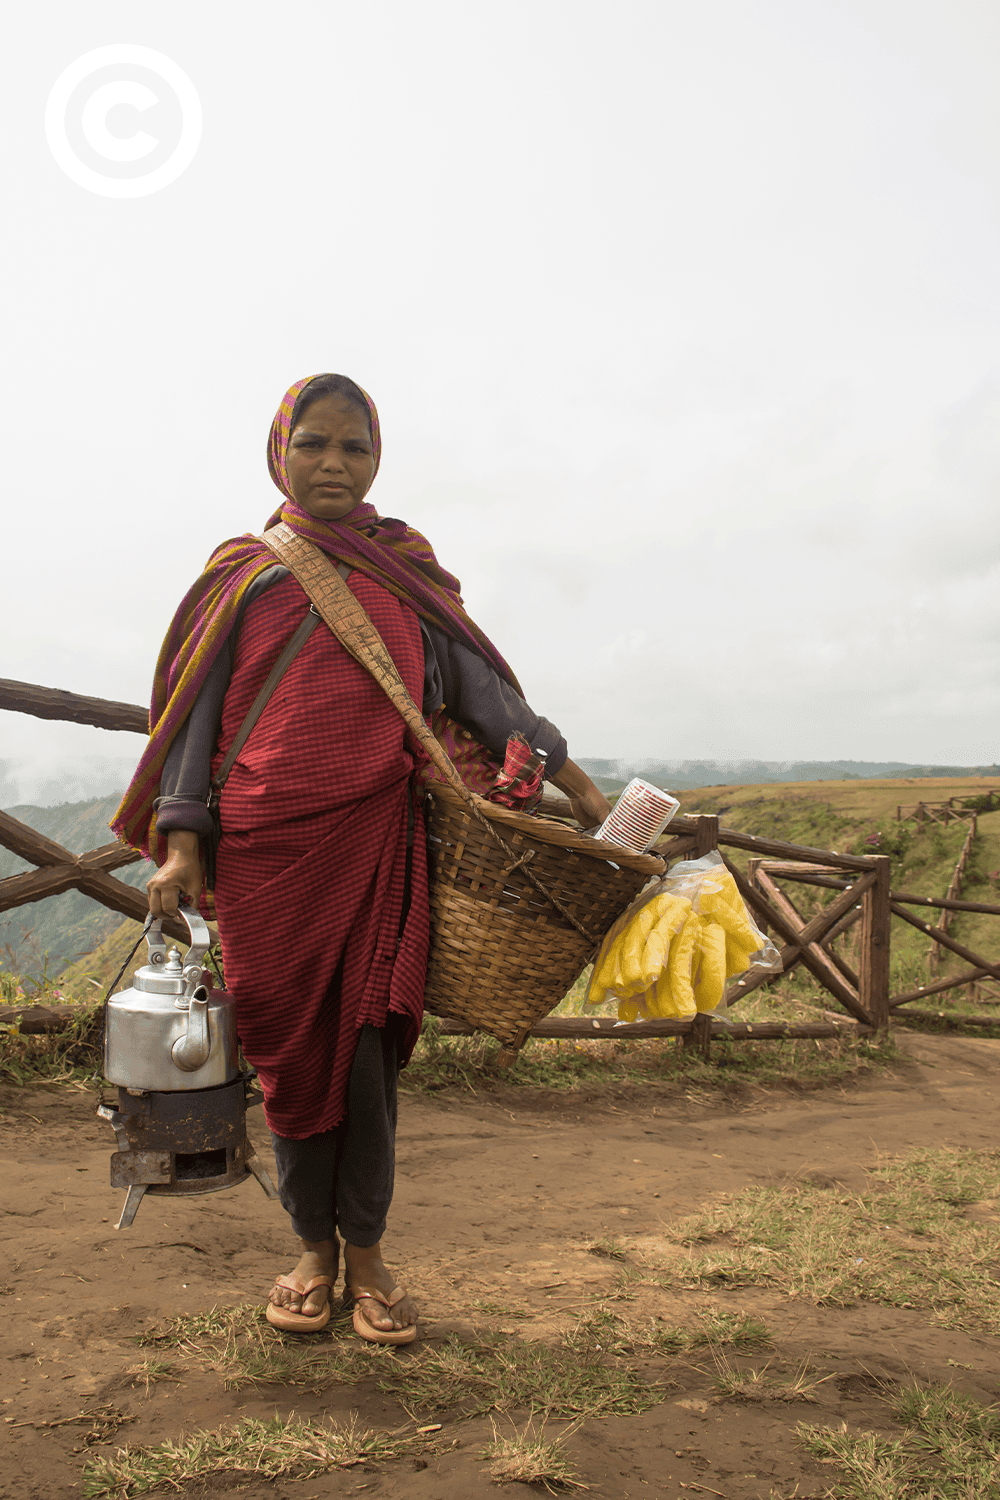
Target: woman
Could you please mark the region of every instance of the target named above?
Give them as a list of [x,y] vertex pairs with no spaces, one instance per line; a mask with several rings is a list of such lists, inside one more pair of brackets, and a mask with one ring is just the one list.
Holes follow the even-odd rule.
[[[416,1336],[417,1306],[382,1261],[380,1245],[392,1196],[397,1076],[419,1036],[429,935],[426,859],[413,773],[420,754],[386,695],[322,624],[297,651],[238,755],[221,797],[214,893],[228,989],[235,996],[242,1051],[259,1074],[278,1167],[279,1193],[300,1243],[299,1263],[269,1292],[268,1318],[279,1327],[318,1329],[327,1323],[344,1239],[345,1291],[360,1336],[381,1342],[406,1342]],[[325,552],[374,621],[407,687],[451,748],[484,746],[493,775],[513,734],[527,740],[586,827],[607,816],[608,804],[584,773],[569,760],[559,730],[528,708],[506,663],[463,609],[457,580],[442,569],[425,539],[399,521],[382,519],[365,499],[379,467],[378,415],[368,395],[346,377],[323,374],[290,387],[271,426],[268,468],[284,499],[268,526],[282,521]],[[178,610],[160,654],[153,694],[150,743],[112,826],[125,841],[150,853],[160,866],[147,885],[151,913],[175,915],[180,898],[196,903],[203,892],[202,842],[212,836],[208,788],[269,674],[310,609],[304,590],[257,537],[248,533],[220,546]]]

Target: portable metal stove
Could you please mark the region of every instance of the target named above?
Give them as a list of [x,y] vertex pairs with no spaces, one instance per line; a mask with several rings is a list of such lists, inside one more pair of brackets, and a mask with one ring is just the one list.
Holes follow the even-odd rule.
[[250,1087],[254,1075],[239,1068],[235,1000],[223,990],[208,990],[201,967],[209,946],[209,931],[197,911],[180,908],[191,934],[191,946],[183,963],[177,949],[166,950],[158,920],[148,928],[149,963],[135,973],[132,987],[109,999],[106,1015],[104,1075],[120,1089],[118,1109],[102,1105],[96,1113],[114,1127],[118,1148],[111,1160],[111,1186],[129,1189],[117,1228],[130,1227],[146,1192],[179,1196],[219,1191],[255,1177],[271,1199],[278,1196],[246,1133],[246,1108],[262,1096]]

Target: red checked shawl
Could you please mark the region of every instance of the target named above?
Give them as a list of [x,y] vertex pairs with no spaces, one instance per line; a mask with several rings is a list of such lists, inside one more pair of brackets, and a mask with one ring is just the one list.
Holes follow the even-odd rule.
[[[404,1061],[419,1034],[430,931],[424,837],[419,809],[415,811],[409,916],[400,933],[405,874],[409,785],[414,763],[403,721],[381,689],[328,630],[315,631],[283,678],[239,756],[224,791],[215,894],[227,987],[236,998],[240,1044],[261,1078],[268,1126],[278,1135],[297,1140],[332,1128],[343,1118],[348,1077],[362,1024],[383,1027],[390,1011],[405,1018]],[[291,577],[266,592],[245,611],[213,769],[219,764],[280,650],[308,609],[308,600]],[[357,572],[348,583],[378,628],[410,692],[419,698],[423,677],[423,651],[417,616],[386,589]]]

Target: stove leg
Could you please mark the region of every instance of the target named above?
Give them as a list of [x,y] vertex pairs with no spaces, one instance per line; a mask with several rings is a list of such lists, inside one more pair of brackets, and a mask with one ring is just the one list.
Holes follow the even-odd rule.
[[247,1145],[247,1152],[245,1158],[246,1164],[265,1192],[269,1199],[277,1200],[279,1196],[266,1170],[260,1160],[254,1148],[248,1140]]
[[120,1219],[116,1227],[120,1229],[131,1227],[142,1199],[146,1192],[146,1185],[134,1185],[129,1188]]

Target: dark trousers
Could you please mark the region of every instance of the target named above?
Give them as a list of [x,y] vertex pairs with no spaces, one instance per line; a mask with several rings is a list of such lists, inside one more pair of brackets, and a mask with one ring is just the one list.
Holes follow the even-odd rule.
[[398,1029],[392,1016],[384,1029],[363,1025],[349,1078],[346,1116],[333,1130],[299,1140],[272,1136],[278,1173],[280,1201],[291,1217],[293,1229],[300,1238],[313,1241],[334,1239],[337,1228],[346,1242],[364,1249],[378,1243],[384,1234],[394,1186],[395,1134],[397,1117]]

